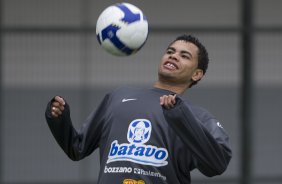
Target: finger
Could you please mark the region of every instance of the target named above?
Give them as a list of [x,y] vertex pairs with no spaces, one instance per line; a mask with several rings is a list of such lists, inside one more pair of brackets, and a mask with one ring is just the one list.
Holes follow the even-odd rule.
[[160,104],[166,108],[166,109],[170,109],[170,108],[174,107],[174,106],[176,102],[176,94],[172,95],[164,95],[160,97]]
[[171,96],[169,96],[167,102],[167,104],[168,108],[172,108],[174,106],[173,101],[173,97]]
[[52,116],[57,118],[58,117],[58,113],[57,115],[56,113],[52,111],[52,113],[51,111]]
[[172,100],[171,101],[174,106],[176,102],[176,94],[173,95],[170,96],[172,96]]
[[55,96],[54,98],[54,102],[52,104],[53,106],[59,108],[62,112],[64,109],[65,102],[63,98],[59,96]]
[[56,102],[60,103],[59,104],[64,106],[65,104],[65,102],[63,98],[59,96],[55,96],[55,98],[54,98]]
[[60,108],[56,107],[53,106],[52,108],[52,112],[53,112],[58,115],[61,115],[62,114],[62,110],[61,112]]
[[52,103],[52,107],[54,107],[59,108],[62,112],[64,110],[64,106],[60,104],[60,103],[55,101],[55,102]]
[[175,104],[176,100],[175,99],[176,95],[169,95],[167,98],[167,108],[173,108]]
[[170,108],[170,97],[168,96],[164,96],[164,107],[168,109]]
[[56,101],[55,100],[52,104],[52,106],[57,107],[61,106],[60,105],[60,103]]
[[160,98],[160,105],[164,105],[164,97],[162,95]]
[[166,95],[164,95],[160,97],[160,105],[161,105],[166,108],[168,108],[167,103],[167,97],[169,96]]

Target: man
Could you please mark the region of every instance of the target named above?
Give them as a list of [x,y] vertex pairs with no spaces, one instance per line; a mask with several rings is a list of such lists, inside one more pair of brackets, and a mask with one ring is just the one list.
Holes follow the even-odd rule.
[[162,183],[171,184],[179,184],[190,183],[190,171],[196,168],[202,173],[209,177],[222,174],[226,169],[231,158],[231,151],[228,137],[218,120],[207,111],[202,108],[192,105],[189,101],[182,99],[181,94],[194,85],[204,76],[208,66],[208,54],[205,48],[198,39],[190,35],[180,35],[168,47],[161,60],[158,73],[158,80],[152,89],[139,89],[127,87],[119,88],[106,95],[97,110],[91,113],[79,132],[74,129],[71,122],[69,106],[63,98],[58,96],[54,97],[47,106],[46,117],[49,126],[59,145],[72,160],[79,160],[89,155],[98,147],[100,152],[100,170],[98,182],[103,184],[114,183],[135,183],[158,184]]

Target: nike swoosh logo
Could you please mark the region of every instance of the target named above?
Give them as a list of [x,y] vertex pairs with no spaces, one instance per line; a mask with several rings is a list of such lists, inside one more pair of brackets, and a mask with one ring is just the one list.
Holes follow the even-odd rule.
[[219,123],[221,122],[217,122],[217,126],[221,128],[223,128],[223,126]]
[[132,98],[125,98],[121,100],[123,101],[121,102],[125,102],[137,100],[138,99]]

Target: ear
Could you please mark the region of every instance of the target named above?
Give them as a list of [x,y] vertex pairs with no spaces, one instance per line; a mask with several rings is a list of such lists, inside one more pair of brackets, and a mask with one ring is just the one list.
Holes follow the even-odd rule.
[[192,80],[195,81],[197,81],[202,80],[200,79],[204,76],[203,71],[202,69],[196,69],[193,74],[192,76]]

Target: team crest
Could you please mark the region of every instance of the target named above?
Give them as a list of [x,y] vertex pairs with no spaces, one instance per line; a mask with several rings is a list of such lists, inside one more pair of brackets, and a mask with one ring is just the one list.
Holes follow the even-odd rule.
[[149,120],[143,119],[137,119],[133,121],[132,121],[129,126],[128,131],[127,138],[130,143],[140,143],[144,144],[145,143],[150,139],[151,131],[151,123]]
[[107,163],[119,161],[128,161],[144,165],[150,165],[158,167],[168,165],[166,160],[168,156],[168,151],[164,148],[159,148],[155,146],[151,145],[145,145],[149,140],[151,136],[152,130],[152,125],[150,121],[146,119],[134,119],[129,125],[127,135],[127,139],[129,143],[119,143],[117,139],[112,142],[108,157]]

